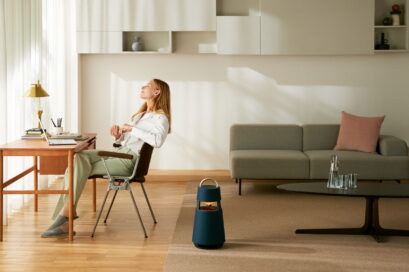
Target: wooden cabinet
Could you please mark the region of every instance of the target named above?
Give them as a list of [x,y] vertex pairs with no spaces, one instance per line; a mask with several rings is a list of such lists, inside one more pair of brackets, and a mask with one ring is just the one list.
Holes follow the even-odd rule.
[[260,4],[261,14],[261,55],[275,54],[284,55],[306,55],[313,54],[317,55],[364,54],[373,54],[373,36],[374,0],[284,0],[261,0]]
[[216,31],[216,0],[118,0],[77,0],[77,31],[176,31]]
[[217,36],[218,54],[230,54],[253,55],[260,55],[260,16],[217,16]]

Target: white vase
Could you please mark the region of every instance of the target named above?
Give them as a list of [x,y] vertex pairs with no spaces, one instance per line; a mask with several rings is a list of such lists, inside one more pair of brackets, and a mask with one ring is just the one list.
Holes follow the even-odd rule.
[[397,26],[401,25],[400,24],[400,18],[399,14],[392,14],[392,23],[393,21],[392,25]]

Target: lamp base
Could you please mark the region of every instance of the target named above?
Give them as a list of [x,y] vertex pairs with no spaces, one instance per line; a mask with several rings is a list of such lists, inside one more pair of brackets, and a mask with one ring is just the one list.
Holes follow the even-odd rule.
[[223,245],[223,243],[215,245],[203,245],[194,243],[195,247],[201,249],[218,249],[222,247]]
[[43,110],[39,110],[37,111],[38,123],[37,121],[38,125],[37,125],[40,130],[41,128],[40,122],[43,112]]

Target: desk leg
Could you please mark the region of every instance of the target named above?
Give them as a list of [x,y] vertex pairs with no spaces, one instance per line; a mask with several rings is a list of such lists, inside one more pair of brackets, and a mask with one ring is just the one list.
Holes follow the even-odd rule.
[[74,200],[74,195],[73,186],[74,188],[73,179],[73,159],[74,155],[73,151],[69,151],[68,156],[68,170],[69,190],[69,240],[72,241],[73,239],[73,227]]
[[92,181],[93,185],[93,211],[96,212],[96,179],[95,177]]
[[34,171],[33,175],[34,173],[34,212],[38,212],[38,158],[37,156],[33,156]]
[[3,241],[3,177],[3,154],[1,150],[0,151],[0,241]]

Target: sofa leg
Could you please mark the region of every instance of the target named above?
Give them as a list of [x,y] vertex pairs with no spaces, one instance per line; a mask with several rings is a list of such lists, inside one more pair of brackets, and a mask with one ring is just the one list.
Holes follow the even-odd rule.
[[242,181],[242,179],[238,179],[239,189],[239,195],[241,195]]

